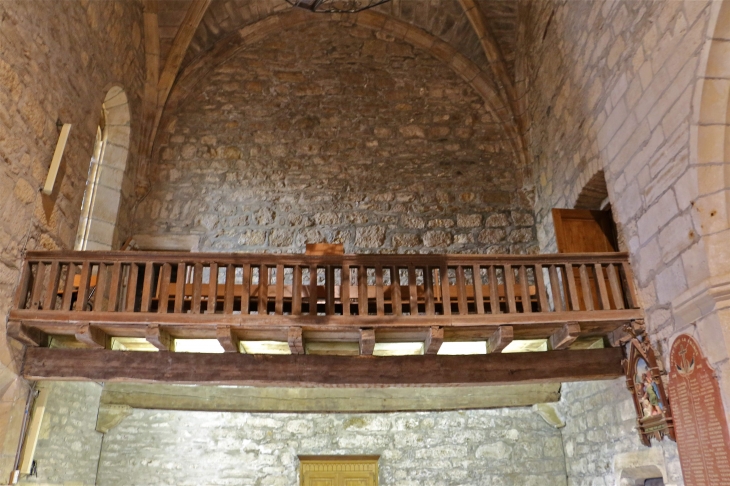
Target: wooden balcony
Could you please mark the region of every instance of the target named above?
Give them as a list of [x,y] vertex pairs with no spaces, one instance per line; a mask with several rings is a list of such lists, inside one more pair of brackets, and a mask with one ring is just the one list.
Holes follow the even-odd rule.
[[215,339],[227,353],[244,352],[243,343],[270,341],[285,343],[290,354],[304,354],[315,343],[357,343],[356,354],[372,355],[377,343],[424,342],[423,354],[437,354],[443,342],[486,341],[489,354],[499,353],[513,341],[547,339],[549,350],[569,349],[582,340],[605,337],[610,346],[614,331],[641,317],[626,253],[526,255],[341,255],[309,256],[299,255],[143,252],[28,252],[13,307],[9,316],[9,334],[29,346],[47,346],[48,336],[69,337],[80,346],[108,350],[112,338],[141,338],[161,350],[173,351],[177,339]]

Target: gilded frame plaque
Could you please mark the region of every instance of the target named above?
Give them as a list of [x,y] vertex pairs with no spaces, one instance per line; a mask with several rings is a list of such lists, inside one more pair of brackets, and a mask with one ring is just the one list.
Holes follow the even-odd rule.
[[379,473],[378,466],[379,456],[311,456],[299,455],[300,465],[300,486],[310,486],[314,484],[322,485],[343,486],[348,485],[379,486]]
[[637,416],[637,428],[642,444],[651,447],[651,437],[660,440],[665,436],[676,441],[671,408],[662,377],[662,373],[658,365],[655,354],[645,334],[643,335],[635,335],[629,342],[628,359],[624,362],[625,366],[627,388],[631,392]]

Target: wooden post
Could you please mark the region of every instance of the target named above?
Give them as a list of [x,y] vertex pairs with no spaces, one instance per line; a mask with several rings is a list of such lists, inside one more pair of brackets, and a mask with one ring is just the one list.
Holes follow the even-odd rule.
[[444,336],[444,332],[443,327],[436,326],[432,326],[429,330],[428,334],[425,341],[424,350],[424,354],[437,354],[443,342]]
[[78,341],[83,343],[92,348],[104,349],[106,345],[107,336],[102,330],[94,326],[91,326],[87,323],[81,323],[76,327],[75,337]]
[[301,355],[305,354],[305,351],[303,341],[302,331],[301,327],[290,327],[288,331],[288,343],[290,348],[291,354],[296,355]]
[[489,354],[496,353],[501,353],[503,349],[513,341],[514,336],[513,327],[511,326],[501,326],[492,334],[487,343],[487,351]]
[[227,326],[219,325],[216,329],[216,335],[217,339],[226,353],[239,353],[239,339],[237,335],[233,332],[231,327]]
[[550,336],[548,344],[550,349],[555,350],[567,349],[577,338],[581,332],[580,324],[573,322],[571,323],[565,323],[560,330],[555,332],[554,334]]
[[145,339],[151,344],[161,351],[173,351],[174,345],[174,341],[168,333],[160,328],[156,323],[151,325],[147,326],[145,333]]
[[374,329],[360,329],[359,346],[361,356],[362,355],[372,355],[374,350],[375,342],[375,333]]

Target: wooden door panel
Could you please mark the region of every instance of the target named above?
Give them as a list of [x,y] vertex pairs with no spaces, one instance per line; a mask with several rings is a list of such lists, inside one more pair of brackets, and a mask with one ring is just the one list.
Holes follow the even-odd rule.
[[557,248],[559,253],[577,253],[608,252],[617,251],[616,238],[612,216],[610,211],[600,211],[565,209],[552,209],[553,220],[555,228]]
[[[618,250],[611,211],[603,211],[564,209],[554,208],[552,212],[554,223],[558,253],[584,253],[617,251]],[[596,278],[603,278],[607,285],[610,304],[609,308],[616,308],[615,299],[608,283],[608,277],[604,268],[602,275],[597,276],[594,268],[588,268],[588,282],[594,309],[600,310],[601,308]],[[584,292],[580,280],[579,268],[575,266],[574,270],[580,310],[587,310]]]

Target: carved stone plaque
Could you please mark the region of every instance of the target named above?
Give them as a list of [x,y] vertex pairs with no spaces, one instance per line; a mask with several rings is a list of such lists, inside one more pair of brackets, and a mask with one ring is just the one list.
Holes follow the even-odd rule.
[[713,371],[698,344],[692,337],[682,334],[675,341],[670,352],[669,397],[672,405],[676,437],[683,474],[686,486],[714,486],[728,483],[730,479],[730,440],[718,384]]

